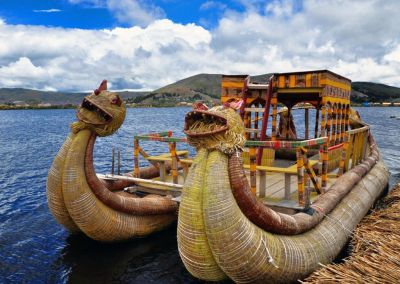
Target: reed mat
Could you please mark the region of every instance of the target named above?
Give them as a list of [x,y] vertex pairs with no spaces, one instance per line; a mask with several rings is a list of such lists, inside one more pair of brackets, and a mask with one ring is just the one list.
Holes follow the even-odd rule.
[[337,264],[321,265],[322,268],[313,273],[301,283],[399,283],[400,279],[400,183],[398,183],[387,196],[378,202],[373,212],[362,220],[356,229],[352,237],[351,244],[352,252],[350,256],[345,259],[343,263]]

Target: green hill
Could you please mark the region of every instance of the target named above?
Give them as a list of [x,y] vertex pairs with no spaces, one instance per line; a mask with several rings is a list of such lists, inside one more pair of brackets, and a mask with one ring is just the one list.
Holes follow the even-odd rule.
[[391,102],[400,100],[400,88],[389,86],[384,84],[368,82],[353,82],[352,85],[353,92],[352,95],[356,92],[366,95],[361,97],[356,95],[352,97],[352,101],[359,102],[363,102],[367,101],[372,102]]
[[[151,92],[118,92],[127,103],[135,103],[141,105],[166,106],[173,106],[181,102],[193,102],[197,100],[202,100],[206,102],[218,102],[221,91],[221,74],[199,74],[178,81],[158,89]],[[81,102],[86,93],[48,92],[17,88],[2,88],[0,91],[0,104],[12,104],[16,102],[21,102],[33,105],[41,103],[49,103],[53,105],[64,105],[69,104],[76,105]],[[400,101],[400,88],[390,86],[371,82],[352,82],[352,101],[357,103],[369,101],[370,102],[391,102]],[[271,74],[264,74],[250,77],[252,81],[262,83],[267,81]]]
[[[15,102],[22,102],[26,103],[30,105],[34,105],[42,103],[49,103],[53,105],[69,105],[67,104],[75,105],[79,104],[82,100],[88,93],[78,93],[58,92],[40,91],[28,89],[18,88],[0,88],[0,104],[15,104]],[[149,92],[129,92],[118,92],[122,99],[126,100],[133,97],[146,95]]]
[[[197,100],[200,100],[208,102],[218,102],[221,94],[221,84],[222,74],[198,74],[193,76],[183,79],[154,91],[145,96],[136,98],[132,101],[135,103],[164,105],[169,104],[174,105],[180,102],[193,102]],[[263,75],[251,76],[252,81],[259,82],[265,82],[271,74],[265,74]]]

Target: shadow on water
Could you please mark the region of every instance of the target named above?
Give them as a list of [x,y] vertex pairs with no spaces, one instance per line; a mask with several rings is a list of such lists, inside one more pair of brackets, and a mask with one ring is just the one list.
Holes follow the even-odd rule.
[[148,237],[125,242],[110,244],[96,242],[81,234],[71,235],[66,239],[66,244],[61,253],[59,258],[53,263],[52,268],[57,270],[64,269],[64,275],[63,280],[69,283],[147,283],[202,283],[193,278],[186,270],[180,260],[176,240],[176,223],[166,230],[156,233]]

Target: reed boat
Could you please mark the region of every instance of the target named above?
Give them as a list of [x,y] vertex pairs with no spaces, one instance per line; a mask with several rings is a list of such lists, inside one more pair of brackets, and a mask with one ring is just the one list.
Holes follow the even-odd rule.
[[[285,283],[302,279],[318,268],[320,264],[330,263],[338,256],[355,228],[387,186],[389,176],[369,127],[350,106],[351,80],[327,70],[274,74],[264,85],[251,82],[248,75],[222,76],[222,106],[192,110],[186,115],[184,131],[189,144],[195,147],[197,152],[186,175],[180,200],[177,235],[179,253],[186,268],[194,277],[207,281],[218,281],[229,278],[238,283]],[[304,114],[304,120],[298,124],[299,112]]]
[[[97,176],[93,166],[93,149],[97,137],[110,135],[119,129],[124,120],[126,111],[124,103],[118,95],[107,91],[107,82],[103,81],[101,85],[90,95],[85,97],[77,112],[77,122],[72,123],[70,133],[55,158],[48,174],[47,185],[47,192],[48,206],[56,221],[72,232],[82,232],[93,239],[106,242],[127,240],[136,237],[142,237],[164,228],[175,221],[178,205],[171,197],[154,194],[137,194],[125,192],[124,188],[132,184],[132,173],[128,173],[118,180],[111,177],[101,179]],[[140,175],[145,179],[155,178],[159,173],[159,169],[153,166],[140,169]]]

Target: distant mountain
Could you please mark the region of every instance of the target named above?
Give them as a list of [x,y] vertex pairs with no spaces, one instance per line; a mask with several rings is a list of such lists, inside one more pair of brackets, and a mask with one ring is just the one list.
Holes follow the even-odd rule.
[[[184,79],[150,92],[120,92],[121,97],[128,103],[135,103],[141,105],[166,106],[173,106],[180,102],[193,102],[197,100],[202,100],[208,102],[218,102],[221,91],[221,74],[199,74]],[[87,93],[48,92],[16,88],[4,88],[0,90],[0,104],[8,104],[16,102],[23,102],[32,105],[40,103],[49,103],[53,105],[79,104]],[[382,84],[367,82],[352,82],[352,101],[358,103],[367,101],[372,102],[381,102],[385,101],[390,102],[400,101],[400,88],[390,86]],[[251,77],[251,81],[262,83],[267,81],[271,74],[263,74]]]
[[[135,103],[150,104],[152,103],[164,105],[169,103],[174,104],[185,101],[186,102],[193,102],[197,100],[202,100],[208,102],[214,101],[218,103],[221,92],[221,84],[222,74],[198,74],[193,76],[183,79],[154,91],[145,96],[139,97],[131,101]],[[251,76],[251,80],[254,82],[266,82],[271,74],[265,74],[263,75]]]
[[[88,93],[76,93],[60,92],[40,91],[28,89],[16,88],[0,88],[0,104],[12,104],[16,102],[23,102],[28,104],[33,105],[41,103],[49,103],[53,105],[65,105],[70,104],[75,105],[79,104],[82,100],[84,96],[88,95]],[[138,96],[142,96],[147,94],[149,92],[129,92],[120,92],[118,93],[124,100]]]
[[[384,84],[368,82],[352,82],[352,88],[353,92],[352,93],[352,101],[357,101],[362,102],[366,101],[373,102],[391,102],[400,100],[400,88],[389,86]],[[359,94],[364,95],[360,97]]]

